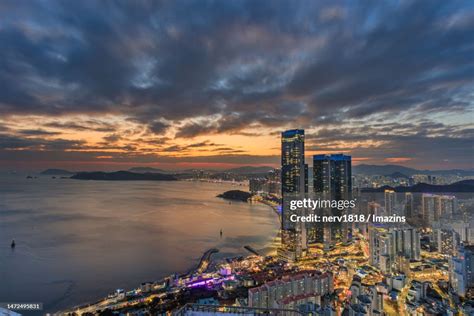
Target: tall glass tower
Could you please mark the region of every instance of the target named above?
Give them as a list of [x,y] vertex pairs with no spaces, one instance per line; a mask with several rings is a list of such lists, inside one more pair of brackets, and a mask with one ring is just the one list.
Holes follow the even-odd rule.
[[305,177],[305,171],[308,168],[305,166],[304,149],[304,130],[298,129],[294,129],[283,132],[281,139],[282,144],[281,149],[282,150],[281,157],[281,168],[282,190],[282,197],[287,193],[303,193],[307,187],[307,177]]
[[[313,155],[313,191],[315,195],[321,198],[339,201],[352,199],[352,181],[351,156],[341,154],[323,155]],[[325,247],[337,240],[346,241],[350,234],[348,224],[344,223],[332,223],[329,225],[325,225],[323,232]],[[336,209],[329,210],[331,215],[342,215],[343,211]],[[317,235],[321,235],[321,232],[316,232]],[[321,238],[317,236],[316,239]]]
[[308,190],[308,167],[305,163],[304,148],[304,130],[298,129],[283,131],[281,138],[281,156],[282,208],[281,218],[282,220],[282,229],[281,233],[282,239],[282,243],[279,252],[280,257],[292,261],[302,257],[307,248],[305,227],[299,223],[292,223],[289,219],[292,212],[289,207],[289,204],[292,199],[302,199]]
[[331,199],[338,200],[347,199],[351,199],[352,195],[352,181],[351,160],[351,156],[340,154],[334,154],[330,155],[313,155],[313,188],[315,193],[321,193]]

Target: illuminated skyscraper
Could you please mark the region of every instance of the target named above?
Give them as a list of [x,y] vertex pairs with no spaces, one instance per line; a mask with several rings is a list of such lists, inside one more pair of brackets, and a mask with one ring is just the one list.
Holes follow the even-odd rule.
[[282,246],[280,250],[280,256],[289,260],[296,260],[302,256],[306,249],[306,233],[304,225],[294,223],[289,220],[291,213],[288,203],[293,199],[301,199],[307,191],[307,165],[305,164],[304,149],[304,130],[296,129],[283,132],[281,138],[282,145],[281,162],[282,204]]
[[396,270],[401,270],[396,265],[398,257],[402,257],[408,260],[420,260],[420,234],[416,229],[409,226],[408,225],[399,227],[380,227],[371,225],[369,229],[369,249],[370,255],[369,260],[370,264],[380,269],[386,273],[392,272]]
[[437,195],[424,193],[422,196],[422,209],[423,217],[427,223],[431,225],[434,222],[440,220],[442,217],[451,215],[457,211],[457,200],[455,196],[443,195]]
[[313,155],[313,189],[315,193],[322,193],[329,198],[337,200],[347,199],[351,199],[352,193],[352,181],[351,156],[340,154],[335,154],[331,155]]
[[385,190],[384,193],[385,213],[386,215],[390,215],[394,214],[395,210],[396,198],[396,194],[394,190]]
[[449,275],[449,279],[452,287],[455,292],[463,298],[468,290],[474,288],[474,245],[461,246],[457,249],[455,256],[451,257],[450,264]]
[[[352,199],[352,179],[351,156],[341,154],[323,155],[313,155],[313,191],[315,195],[325,199],[338,200],[348,200]],[[331,243],[337,240],[346,241],[349,236],[349,226],[345,223],[332,223],[328,226],[325,225],[323,231],[325,247]],[[332,215],[341,215],[341,210],[331,209]]]
[[445,255],[453,255],[458,247],[461,243],[460,237],[458,233],[452,228],[450,223],[442,222],[435,222],[433,226],[433,238],[435,242],[438,252]]
[[302,193],[307,187],[307,177],[305,177],[305,171],[308,168],[305,166],[304,149],[304,130],[296,129],[292,130],[289,130],[282,133],[281,142],[282,140],[281,167],[282,191],[282,196],[286,193]]
[[290,213],[288,203],[293,199],[297,199],[302,198],[307,190],[307,165],[305,164],[304,149],[304,130],[296,129],[283,132],[281,140],[282,141],[281,168],[282,198],[283,198],[282,209],[282,229],[295,229],[294,225],[289,220]]
[[414,216],[414,205],[413,194],[410,192],[406,192],[405,195],[405,214],[407,218],[410,218]]

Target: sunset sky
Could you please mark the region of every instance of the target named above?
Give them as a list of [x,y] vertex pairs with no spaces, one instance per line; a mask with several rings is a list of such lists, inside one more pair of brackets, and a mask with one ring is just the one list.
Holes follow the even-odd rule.
[[38,170],[55,167],[76,170],[115,170],[138,166],[148,166],[171,169],[236,167],[242,165],[279,165],[281,131],[291,128],[305,128],[307,154],[343,152],[352,156],[355,163],[396,164],[429,169],[474,168],[474,1],[203,1],[11,1],[0,1],[0,170]]

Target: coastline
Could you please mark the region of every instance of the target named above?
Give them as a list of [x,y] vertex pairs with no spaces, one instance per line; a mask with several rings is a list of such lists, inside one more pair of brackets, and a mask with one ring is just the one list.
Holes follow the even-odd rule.
[[[173,273],[180,279],[186,279],[190,278],[195,274],[202,274],[213,262],[212,256],[220,251],[218,248],[211,248],[204,251],[198,262],[191,267],[188,271],[181,274],[177,272]],[[67,308],[61,311],[54,312],[53,315],[63,315],[84,310],[80,313],[85,313],[91,311],[99,311],[110,299],[110,295],[91,303],[83,303],[70,308]],[[265,256],[249,245],[242,245],[240,246],[250,253],[243,257],[258,256]],[[277,206],[267,201],[263,200],[256,202],[270,207],[278,217],[278,218],[281,223],[280,213],[279,215]],[[166,276],[150,283],[158,285],[159,284],[165,284],[166,280],[170,278],[170,276]],[[154,291],[150,292],[149,297],[158,295],[163,289],[162,287],[155,287]],[[267,243],[263,248],[264,249],[270,248],[273,249],[272,245]],[[140,290],[140,286],[126,292],[127,293]],[[224,261],[233,257],[225,257],[218,259]],[[123,302],[117,302],[114,304],[126,304]],[[207,181],[195,181],[198,182],[203,182],[208,183]],[[253,203],[250,200],[245,203]],[[275,237],[278,237],[278,232]]]
[[[190,277],[199,270],[203,268],[204,262],[208,261],[208,266],[212,262],[211,258],[213,254],[220,252],[217,248],[212,248],[205,251],[200,258],[197,265],[177,277],[182,278],[188,278]],[[53,315],[66,315],[70,313],[74,313],[84,309],[87,310],[94,309],[94,305],[98,308],[111,298],[105,297],[92,303],[85,303],[60,311],[54,312]],[[157,284],[162,284],[166,283],[166,279],[170,276],[167,276],[150,283]],[[140,289],[140,287],[127,291],[127,293],[136,290]],[[85,313],[88,311],[83,311],[80,313]],[[155,295],[154,293],[149,295]],[[96,312],[98,309],[95,309]]]
[[[260,250],[271,243],[278,221],[266,207],[248,203],[228,203],[215,197],[219,193],[233,188],[230,184],[178,181],[163,182],[149,181],[112,182],[59,180],[41,176],[35,181],[28,181],[21,175],[13,175],[0,179],[2,183],[10,183],[0,189],[0,196],[5,203],[0,209],[21,209],[26,211],[8,213],[11,225],[6,222],[0,224],[4,239],[17,241],[16,251],[12,253],[9,244],[7,249],[2,249],[1,254],[6,253],[4,267],[13,273],[6,277],[0,296],[14,300],[40,300],[44,305],[44,312],[52,313],[97,301],[121,288],[127,290],[138,287],[142,281],[159,280],[174,273],[181,274],[194,267],[206,249],[215,247],[220,249],[220,253],[212,257],[213,262],[225,257],[247,256],[247,252],[242,247],[248,243]],[[63,294],[67,288],[55,280],[67,280],[75,281],[75,286],[66,298]],[[94,282],[90,271],[102,271],[101,282]],[[219,228],[224,230],[224,239],[219,238]],[[20,284],[27,284],[26,289],[20,290]],[[65,235],[65,225],[72,225]],[[54,267],[59,261],[64,262],[59,268]],[[29,228],[33,224],[37,229],[32,232]],[[205,221],[205,225],[195,225],[200,221]],[[35,209],[29,209],[27,205],[35,205]],[[40,283],[49,286],[39,288]],[[247,240],[258,235],[258,239]],[[106,262],[116,263],[110,266]]]

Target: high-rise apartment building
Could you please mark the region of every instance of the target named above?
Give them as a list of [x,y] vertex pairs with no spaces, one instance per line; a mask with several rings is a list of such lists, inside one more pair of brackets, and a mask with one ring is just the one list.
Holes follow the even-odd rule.
[[313,189],[315,193],[323,194],[329,198],[337,200],[347,199],[351,199],[352,195],[352,175],[351,156],[340,154],[334,154],[330,155],[313,155]]
[[464,297],[469,289],[474,287],[474,245],[470,245],[466,246],[460,246],[457,251],[456,255],[451,258],[450,263],[450,270],[449,279],[452,287],[457,294]]
[[[351,156],[340,154],[322,154],[313,156],[313,194],[320,198],[335,200],[348,200],[352,199],[352,175]],[[315,240],[323,239],[326,248],[335,241],[347,241],[350,229],[348,223],[332,223],[325,225],[317,225],[311,228],[311,235],[315,236]],[[324,211],[333,213],[330,215],[341,215],[341,210],[332,209]]]
[[450,256],[453,255],[460,244],[460,236],[449,224],[436,222],[433,228],[433,235],[437,250],[439,253]]
[[385,213],[385,214],[390,215],[394,214],[395,212],[396,196],[396,192],[393,190],[385,190],[384,193]]
[[422,209],[423,217],[428,224],[433,224],[433,222],[438,221],[441,217],[445,216],[449,216],[457,211],[457,200],[455,196],[447,195],[439,195],[423,193],[422,198]]
[[333,286],[333,276],[331,272],[319,273],[321,272],[303,272],[292,275],[285,276],[280,279],[268,282],[256,288],[249,289],[248,294],[248,303],[249,307],[267,308],[275,308],[296,309],[298,304],[310,303],[321,304],[321,296],[332,293],[334,289]]
[[420,260],[420,234],[416,229],[406,225],[407,226],[385,228],[372,226],[369,230],[369,238],[370,264],[377,267],[386,273],[390,273],[396,270],[401,270],[396,265],[400,262],[399,258],[401,257],[408,260]]
[[415,215],[414,210],[414,198],[412,193],[410,192],[406,192],[405,195],[405,215],[407,218],[411,218]]

